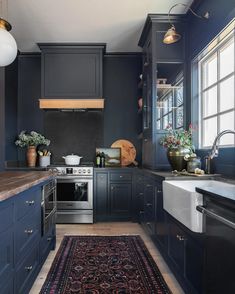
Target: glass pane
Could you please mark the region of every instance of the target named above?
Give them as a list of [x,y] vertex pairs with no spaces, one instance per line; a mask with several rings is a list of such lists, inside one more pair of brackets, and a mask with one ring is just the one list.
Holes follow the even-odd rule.
[[217,134],[217,117],[215,117],[210,119],[204,120],[203,125],[203,146],[212,146],[212,145]]
[[[226,130],[227,129],[234,130],[234,111],[221,115],[220,116],[220,131]],[[234,143],[234,135],[232,134],[225,134],[220,140],[220,145],[233,145]]]
[[160,130],[161,129],[161,125],[160,120],[157,120],[157,129]]
[[183,83],[181,83],[176,89],[176,106],[178,106],[182,104],[183,104]]
[[166,114],[168,111],[168,102],[169,101],[165,100],[163,102],[163,114]]
[[170,112],[168,116],[168,123],[172,126],[173,119],[172,118],[172,112]]
[[234,39],[233,41],[229,43],[226,47],[222,48],[220,52],[220,78],[222,78],[234,71]]
[[217,55],[215,54],[207,61],[203,64],[203,88],[206,88],[211,85],[217,81]]
[[230,109],[234,107],[235,96],[234,91],[234,76],[230,77],[232,78],[227,79],[220,84],[220,111],[224,111]]
[[211,116],[212,115],[217,113],[217,88],[216,86],[212,88],[203,93],[203,117]]
[[168,115],[167,115],[163,117],[163,129],[166,129],[168,125]]
[[172,111],[173,103],[173,96],[171,95],[169,95],[168,102],[168,111]]
[[183,125],[183,107],[180,107],[176,109],[176,128],[182,127]]
[[159,107],[157,107],[157,118],[160,118],[161,116],[161,108]]

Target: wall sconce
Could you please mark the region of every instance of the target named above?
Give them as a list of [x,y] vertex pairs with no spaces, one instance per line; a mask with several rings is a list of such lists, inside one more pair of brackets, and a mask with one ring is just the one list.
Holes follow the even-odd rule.
[[208,19],[209,17],[209,12],[206,12],[203,16],[199,15],[192,10],[189,5],[183,4],[184,3],[179,3],[174,5],[169,9],[168,16],[169,22],[171,25],[171,26],[168,30],[164,36],[163,41],[163,43],[168,44],[172,44],[180,40],[181,39],[181,35],[177,32],[175,26],[171,23],[170,18],[170,14],[173,9],[177,6],[180,5],[188,8],[191,13],[195,16],[202,19]]
[[[15,40],[11,34],[9,32],[12,28],[11,24],[7,21],[4,19],[0,17],[0,67],[3,67],[8,65],[12,63],[15,59],[17,55],[17,45]],[[1,9],[1,13],[2,11],[2,0],[0,3]]]

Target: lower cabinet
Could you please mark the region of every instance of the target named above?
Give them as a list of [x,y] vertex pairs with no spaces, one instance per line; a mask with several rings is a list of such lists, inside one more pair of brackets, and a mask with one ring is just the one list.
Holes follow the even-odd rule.
[[137,180],[135,182],[135,196],[138,201],[138,207],[136,210],[136,215],[146,232],[151,238],[162,254],[165,260],[173,272],[184,289],[186,293],[193,294],[203,293],[203,273],[204,251],[203,238],[202,234],[197,234],[190,231],[167,213],[163,208],[163,198],[162,183],[163,179],[148,172],[141,172],[134,177],[137,179],[141,179],[141,182]]
[[44,183],[42,183],[16,195],[0,203],[0,293],[7,294],[28,294],[38,273],[50,250],[55,248],[55,222],[52,223],[48,233],[42,236],[42,221],[41,217],[42,187]]
[[132,184],[130,183],[111,183],[110,186],[110,214],[116,218],[123,218],[125,219],[130,218],[131,214],[131,208],[132,188]]
[[128,168],[108,168],[104,169],[95,169],[94,184],[94,206],[95,221],[123,221],[132,220],[134,212],[132,205],[132,172],[127,170]]

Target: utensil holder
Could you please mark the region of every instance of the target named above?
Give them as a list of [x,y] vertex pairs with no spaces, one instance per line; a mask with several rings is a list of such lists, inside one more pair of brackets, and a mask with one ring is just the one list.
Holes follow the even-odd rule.
[[42,167],[48,167],[46,166],[50,165],[50,155],[46,155],[48,156],[40,156],[39,159],[39,166]]

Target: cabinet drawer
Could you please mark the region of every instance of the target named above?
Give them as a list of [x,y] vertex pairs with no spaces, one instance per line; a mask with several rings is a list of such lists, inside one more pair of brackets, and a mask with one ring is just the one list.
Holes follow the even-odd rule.
[[40,235],[40,228],[41,228],[40,224],[41,224],[40,220],[41,214],[40,216],[40,211],[37,211],[36,215],[34,212],[27,215],[17,223],[17,229],[15,232],[15,259],[16,263],[27,254],[28,250],[34,245],[37,240],[39,241]]
[[41,188],[36,188],[38,189],[30,189],[18,195],[18,198],[16,204],[17,205],[16,216],[17,220],[18,220],[28,213],[37,211],[39,209],[41,202]]
[[10,278],[13,272],[13,233],[12,229],[10,229],[5,232],[1,234],[0,235],[0,289],[1,289],[6,286],[5,285],[5,281]]
[[124,181],[131,181],[132,179],[132,174],[130,173],[110,173],[110,181],[115,181],[119,182]]
[[34,246],[27,256],[19,266],[17,269],[15,279],[15,293],[21,294],[22,293],[28,293],[31,287],[34,280],[35,274],[37,273],[39,264],[39,246]]
[[9,276],[7,277],[8,281],[6,280],[4,280],[3,288],[1,285],[1,288],[0,293],[6,294],[10,294],[14,293],[13,290],[14,292],[13,287],[14,283],[13,282],[13,274],[9,279]]
[[13,224],[13,202],[8,202],[10,203],[2,203],[0,209],[1,222],[0,223],[0,233],[4,231]]

